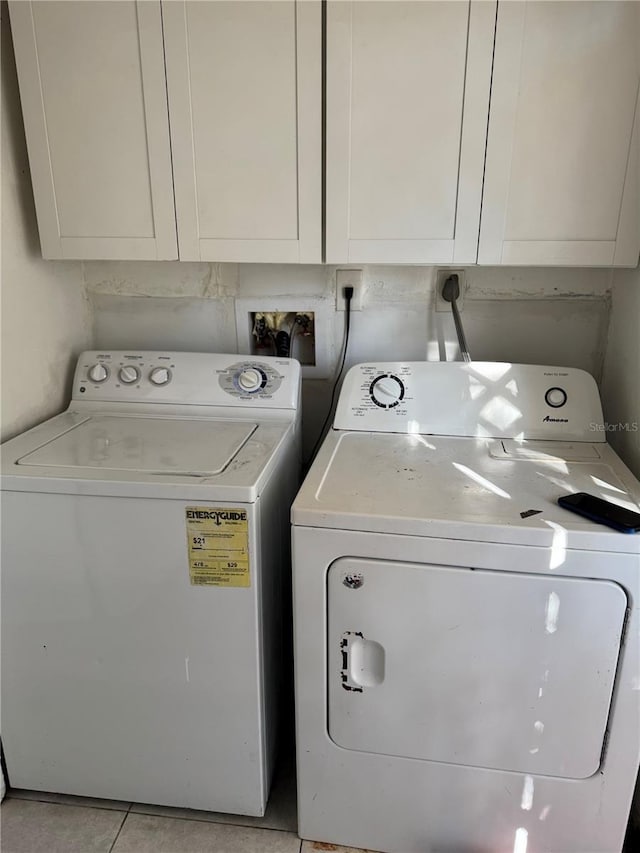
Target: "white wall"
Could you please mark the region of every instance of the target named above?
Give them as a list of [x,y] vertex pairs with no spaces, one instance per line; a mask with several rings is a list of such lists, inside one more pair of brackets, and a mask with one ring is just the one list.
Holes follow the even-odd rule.
[[602,394],[605,419],[608,424],[608,438],[610,442],[636,476],[640,479],[640,268],[633,270],[618,270],[614,275],[612,290],[612,306],[602,385]]
[[1,112],[2,154],[2,220],[1,355],[2,401],[0,431],[4,440],[61,410],[67,402],[68,389],[76,354],[90,344],[91,324],[80,263],[45,262],[41,259],[33,202],[6,4],[1,6],[2,26],[2,103]]
[[[331,370],[336,364],[343,332],[344,314],[335,311],[335,267],[182,263],[86,262],[83,270],[93,312],[96,347],[172,348],[193,351],[238,351],[235,323],[235,299],[249,305],[251,298],[273,297],[304,309],[310,299],[320,306],[316,334],[325,337]],[[600,380],[606,341],[611,276],[607,270],[469,268],[462,314],[470,350],[475,360],[501,360],[583,367]],[[450,314],[434,314],[435,269],[430,267],[369,267],[364,268],[365,289],[363,311],[353,313],[347,365],[366,360],[439,358],[442,349],[455,356],[455,334]],[[326,381],[305,380],[303,392],[303,415],[306,449],[310,449],[327,409],[330,387]]]
[[[342,335],[343,313],[335,311],[335,267],[137,262],[86,262],[83,269],[93,311],[97,347],[182,347],[189,350],[237,349],[234,305],[236,297],[249,304],[252,297],[262,300],[269,296],[304,307],[310,299],[321,303],[317,334],[329,338],[329,349],[335,362]],[[555,363],[583,367],[600,378],[606,340],[610,275],[607,270],[468,268],[463,318],[473,358]],[[453,326],[448,314],[434,314],[435,269],[430,267],[389,267],[365,266],[364,310],[353,313],[348,363],[374,358],[407,359],[437,358],[441,329],[446,340],[453,339]]]

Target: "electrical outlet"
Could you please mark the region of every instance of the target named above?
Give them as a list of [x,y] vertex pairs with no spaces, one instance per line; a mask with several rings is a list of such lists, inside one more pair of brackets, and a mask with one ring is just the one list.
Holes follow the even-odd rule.
[[344,296],[344,287],[353,287],[353,295],[351,301],[351,311],[362,311],[363,279],[363,273],[362,269],[338,269],[336,272],[336,311],[346,311],[346,300]]
[[442,296],[443,285],[450,275],[455,274],[458,276],[459,286],[459,296],[456,301],[459,310],[462,310],[464,302],[464,297],[466,289],[466,281],[465,270],[461,269],[439,269],[436,273],[436,293],[435,310],[438,312],[446,312],[451,313],[451,303],[445,300]]

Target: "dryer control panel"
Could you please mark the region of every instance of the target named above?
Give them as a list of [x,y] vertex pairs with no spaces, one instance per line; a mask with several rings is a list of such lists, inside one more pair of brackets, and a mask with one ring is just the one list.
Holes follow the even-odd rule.
[[218,407],[245,407],[253,409],[296,409],[299,403],[300,385],[300,365],[296,360],[276,357],[246,357],[236,354],[179,353],[147,351],[87,351],[79,357],[74,378],[73,399],[125,403],[150,403]]
[[593,377],[579,369],[491,362],[388,362],[355,365],[347,374],[341,392],[334,421],[334,429],[476,437],[549,439],[599,442],[607,441],[598,389]]

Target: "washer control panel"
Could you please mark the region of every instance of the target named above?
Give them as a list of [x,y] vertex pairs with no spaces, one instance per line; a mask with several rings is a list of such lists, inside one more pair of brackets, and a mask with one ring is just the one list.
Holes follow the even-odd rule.
[[236,354],[228,355],[196,353],[171,353],[123,351],[90,351],[81,354],[77,364],[73,389],[73,400],[83,400],[140,403],[164,403],[193,405],[259,408],[294,409],[298,407],[300,388],[300,364],[292,359],[271,357],[245,358]]
[[603,416],[598,390],[594,379],[586,372],[578,369],[490,362],[365,363],[351,368],[345,379],[336,411],[334,428],[339,429],[478,437],[569,439],[595,442],[604,441]]

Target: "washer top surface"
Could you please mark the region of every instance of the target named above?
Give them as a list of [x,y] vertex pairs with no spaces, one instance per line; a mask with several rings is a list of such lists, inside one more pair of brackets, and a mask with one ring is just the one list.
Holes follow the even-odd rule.
[[179,499],[254,502],[288,446],[294,441],[295,424],[279,421],[238,421],[223,419],[188,417],[161,412],[138,416],[118,411],[91,413],[84,411],[67,411],[2,445],[2,490],[137,497],[169,497]]
[[274,469],[286,455],[298,466],[300,367],[295,360],[263,357],[258,360],[231,354],[89,351],[81,354],[77,363],[69,409],[2,445],[2,490],[137,497],[162,497],[179,499],[255,502]]
[[75,468],[157,473],[203,477],[219,474],[225,469],[257,428],[257,423],[175,418],[160,418],[99,415],[92,417],[17,460],[18,465],[74,469]]

